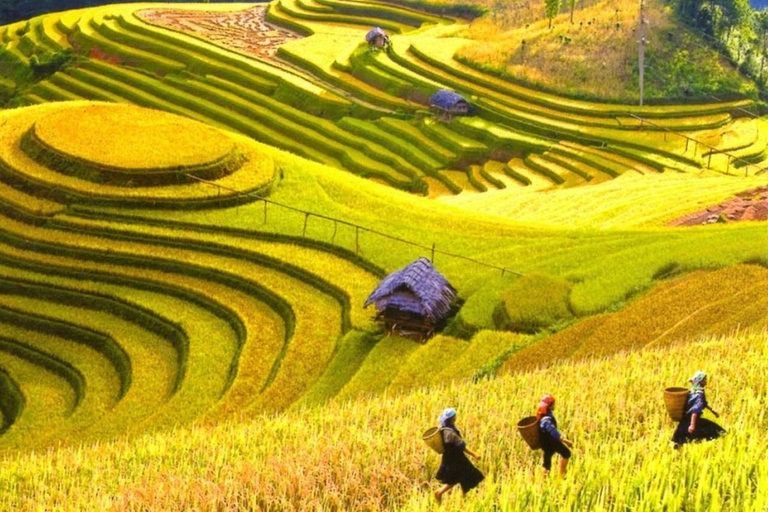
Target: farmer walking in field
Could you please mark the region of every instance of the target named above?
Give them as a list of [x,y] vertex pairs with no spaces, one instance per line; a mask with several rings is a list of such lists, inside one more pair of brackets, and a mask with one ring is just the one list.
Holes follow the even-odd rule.
[[442,495],[459,483],[463,494],[477,486],[484,478],[483,474],[471,463],[466,454],[479,461],[480,456],[468,449],[458,429],[455,425],[456,413],[455,408],[447,408],[441,414],[438,421],[443,441],[444,449],[440,466],[436,475],[437,480],[445,484],[434,493],[437,503],[441,503]]
[[675,449],[679,449],[684,443],[699,440],[712,440],[725,433],[724,429],[715,422],[701,417],[705,409],[709,409],[718,418],[719,414],[710,407],[707,401],[704,388],[707,384],[707,375],[702,371],[697,371],[689,381],[691,385],[686,404],[684,414],[677,427],[672,439]]
[[564,476],[566,472],[566,468],[571,455],[570,447],[572,447],[572,442],[561,434],[557,428],[557,422],[554,416],[553,411],[555,407],[555,398],[550,394],[546,394],[540,400],[536,417],[539,422],[540,439],[541,447],[543,450],[543,466],[545,470],[545,475],[549,474],[551,467],[553,454],[557,453],[561,455],[560,468],[560,476]]

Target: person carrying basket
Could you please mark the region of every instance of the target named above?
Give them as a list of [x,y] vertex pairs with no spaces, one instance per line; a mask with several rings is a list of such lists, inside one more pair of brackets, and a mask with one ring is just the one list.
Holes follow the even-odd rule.
[[439,504],[443,495],[457,484],[460,484],[463,494],[474,488],[484,479],[484,475],[471,463],[466,454],[470,455],[476,460],[480,460],[480,456],[467,448],[459,430],[455,425],[456,413],[455,408],[448,408],[443,411],[438,419],[444,447],[440,466],[436,475],[437,480],[444,484],[441,488],[434,492],[434,496]]
[[704,388],[707,384],[707,374],[702,371],[697,371],[689,381],[691,385],[683,416],[676,429],[672,439],[675,449],[679,449],[684,443],[701,440],[712,440],[727,432],[721,426],[710,420],[701,417],[705,409],[709,409],[716,418],[720,415],[710,407],[707,401]]
[[553,454],[557,453],[561,455],[560,468],[560,477],[565,475],[568,462],[571,456],[571,452],[569,448],[573,446],[572,442],[560,433],[557,427],[557,422],[554,416],[553,411],[555,407],[555,398],[550,394],[545,394],[540,401],[536,416],[540,433],[540,442],[543,453],[543,465],[545,472],[545,476],[549,474],[551,467]]

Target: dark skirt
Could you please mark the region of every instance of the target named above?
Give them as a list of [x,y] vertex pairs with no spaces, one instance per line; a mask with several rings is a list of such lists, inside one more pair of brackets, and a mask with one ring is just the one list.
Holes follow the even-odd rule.
[[442,458],[441,464],[436,475],[437,480],[445,484],[451,485],[460,484],[463,492],[466,492],[478,486],[480,482],[484,479],[484,475],[471,463],[463,451],[446,445],[446,450]]
[[697,418],[696,427],[693,433],[689,434],[688,429],[691,423],[691,414],[686,414],[678,425],[673,436],[672,440],[677,446],[688,442],[706,440],[714,440],[727,432],[720,425],[710,420],[701,417]]
[[562,441],[553,439],[552,436],[547,433],[542,431],[540,434],[541,447],[543,451],[543,466],[548,472],[551,468],[551,463],[553,455],[557,452],[564,459],[569,459],[571,456],[571,451]]

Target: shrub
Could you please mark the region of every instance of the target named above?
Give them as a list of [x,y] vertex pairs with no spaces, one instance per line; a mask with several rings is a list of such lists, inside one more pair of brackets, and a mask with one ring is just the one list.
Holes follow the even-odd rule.
[[497,309],[495,317],[498,326],[504,329],[528,333],[534,333],[559,322],[573,318],[569,300],[572,284],[565,279],[538,273],[533,273],[522,277],[513,283],[503,294],[502,303]]
[[75,55],[69,48],[64,50],[53,52],[43,52],[32,55],[29,62],[31,68],[37,79],[44,79],[63,69],[75,60]]
[[482,329],[494,329],[498,326],[494,321],[494,311],[496,306],[501,303],[504,293],[513,281],[508,277],[501,277],[488,278],[479,289],[467,298],[457,317],[465,328],[473,332]]

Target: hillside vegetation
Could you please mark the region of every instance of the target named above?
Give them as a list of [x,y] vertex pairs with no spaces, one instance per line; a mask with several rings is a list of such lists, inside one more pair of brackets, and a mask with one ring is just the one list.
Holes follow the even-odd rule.
[[[640,96],[638,32],[641,4],[622,0],[563,2],[551,25],[544,15],[546,2],[542,1],[514,2],[496,5],[488,1],[489,15],[474,21],[467,30],[471,37],[482,42],[468,45],[460,50],[458,58],[473,65],[536,87],[577,97],[588,97],[603,101],[637,102]],[[745,49],[749,43],[756,46],[750,53],[749,66],[754,68],[755,79],[765,50],[760,44],[765,35],[757,13],[739,13],[744,18],[733,31],[742,45],[738,58],[735,51],[726,56],[718,50],[717,39],[696,24],[692,12],[676,13],[675,6],[682,10],[696,2],[667,2],[647,1],[643,3],[645,20],[644,100],[649,102],[702,101],[745,94],[756,97],[760,88],[765,91],[765,82],[760,86],[742,74]],[[731,15],[726,23],[735,23]]]
[[[544,370],[499,377],[474,383],[463,381],[312,408],[242,422],[184,429],[105,444],[5,456],[0,471],[0,495],[6,505],[16,510],[55,507],[64,502],[71,511],[99,509],[120,510],[296,510],[317,509],[426,511],[436,509],[430,489],[439,458],[419,438],[446,405],[457,407],[459,426],[470,447],[483,457],[479,464],[487,480],[464,499],[455,492],[442,507],[448,510],[641,510],[761,510],[768,506],[768,462],[761,455],[768,447],[762,433],[768,426],[764,404],[768,401],[765,331],[703,339],[691,345],[648,350],[578,363],[563,363]],[[699,367],[710,373],[709,398],[728,434],[717,441],[672,450],[670,440],[675,425],[665,411],[661,393],[666,386],[681,385]],[[558,398],[558,424],[576,444],[567,478],[542,479],[540,453],[531,451],[516,431],[517,420],[532,413],[539,397],[546,391]]]

